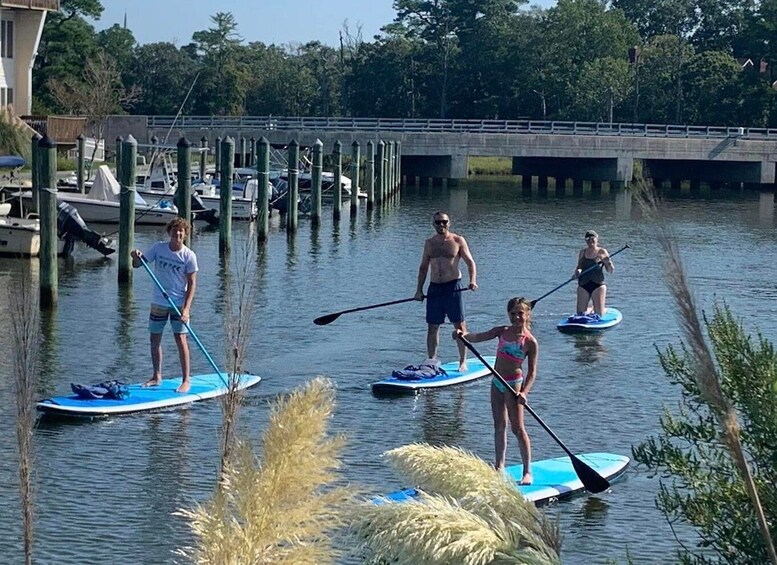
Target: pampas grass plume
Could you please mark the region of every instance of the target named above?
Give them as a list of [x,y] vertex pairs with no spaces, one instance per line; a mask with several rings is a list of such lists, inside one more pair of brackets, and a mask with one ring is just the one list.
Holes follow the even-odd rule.
[[180,510],[178,514],[187,518],[198,542],[195,546],[181,549],[178,553],[200,564],[227,565],[247,564],[315,564],[332,562],[338,556],[331,544],[329,533],[343,524],[342,510],[348,507],[349,496],[344,488],[330,486],[338,477],[339,455],[343,445],[343,438],[326,436],[334,402],[334,389],[328,380],[317,378],[277,402],[262,440],[262,457],[258,460],[248,442],[238,442],[232,460],[225,466],[220,485],[210,501],[191,509]]

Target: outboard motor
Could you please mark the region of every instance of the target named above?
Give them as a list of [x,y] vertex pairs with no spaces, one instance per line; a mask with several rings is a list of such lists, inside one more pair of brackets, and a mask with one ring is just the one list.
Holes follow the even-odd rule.
[[195,218],[199,220],[205,221],[211,226],[219,226],[218,210],[206,207],[199,194],[192,192],[191,195],[191,210]]
[[107,256],[117,251],[113,246],[113,242],[103,237],[99,234],[88,228],[75,207],[65,202],[58,202],[57,207],[58,212],[57,217],[58,237],[66,239],[66,252],[72,251],[74,240],[81,240],[88,246]]

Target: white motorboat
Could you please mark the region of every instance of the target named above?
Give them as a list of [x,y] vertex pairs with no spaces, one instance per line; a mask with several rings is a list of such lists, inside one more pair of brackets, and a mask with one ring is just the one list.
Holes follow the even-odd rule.
[[[120,185],[106,165],[102,165],[97,170],[92,187],[87,194],[64,192],[58,192],[57,197],[59,202],[65,202],[75,207],[85,222],[108,223],[115,224],[120,222]],[[178,216],[178,211],[170,198],[163,198],[150,205],[141,195],[136,192],[135,197],[135,224],[156,225],[165,225],[171,220]],[[31,191],[26,191],[21,194],[23,200],[29,201],[31,197]],[[202,218],[198,212],[193,212],[194,220],[207,219]]]

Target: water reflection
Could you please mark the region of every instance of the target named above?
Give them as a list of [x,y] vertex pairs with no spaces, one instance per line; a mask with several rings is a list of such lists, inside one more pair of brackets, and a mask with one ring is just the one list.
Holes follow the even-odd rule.
[[758,210],[759,225],[763,227],[770,227],[773,225],[774,215],[774,192],[760,192]]
[[189,479],[186,466],[189,461],[189,429],[191,421],[191,409],[178,410],[174,415],[166,411],[150,414],[147,420],[148,424],[145,434],[148,439],[147,467],[144,471],[144,499],[148,501],[148,509],[152,522],[165,521],[178,506]]
[[586,334],[572,334],[575,351],[574,361],[585,365],[593,365],[604,359],[607,353],[607,349],[603,343],[603,333],[590,333]]
[[466,217],[468,209],[468,201],[469,191],[465,188],[457,188],[448,190],[448,207],[449,213],[452,217],[464,219]]
[[632,191],[627,188],[616,193],[615,198],[615,216],[616,220],[627,220],[631,219],[632,204],[633,196]]
[[132,352],[134,351],[134,328],[136,320],[136,313],[133,304],[133,287],[130,285],[119,285],[117,288],[117,295],[118,303],[117,307],[118,313],[114,329],[117,354],[113,363],[104,370],[105,375],[112,375],[121,374],[123,367],[125,369],[131,365],[133,358]]
[[464,424],[464,387],[458,387],[451,395],[437,391],[427,391],[421,395],[420,400],[423,404],[422,427],[423,440],[432,445],[458,445],[466,436]]
[[40,357],[40,385],[46,389],[49,383],[56,380],[56,376],[60,374],[60,353],[59,333],[57,321],[58,313],[57,308],[40,310],[40,324],[43,343],[39,353]]

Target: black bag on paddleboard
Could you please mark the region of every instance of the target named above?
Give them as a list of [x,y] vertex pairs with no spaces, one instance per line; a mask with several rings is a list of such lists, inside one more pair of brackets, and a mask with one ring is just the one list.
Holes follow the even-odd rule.
[[393,377],[402,380],[420,380],[433,378],[439,375],[447,375],[447,372],[439,366],[439,362],[425,362],[419,365],[410,365],[401,370],[395,370],[391,373]]
[[127,384],[116,380],[105,381],[96,385],[82,385],[71,382],[71,389],[79,398],[86,399],[102,399],[121,400],[131,395]]

